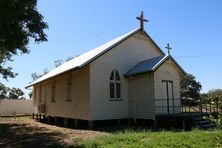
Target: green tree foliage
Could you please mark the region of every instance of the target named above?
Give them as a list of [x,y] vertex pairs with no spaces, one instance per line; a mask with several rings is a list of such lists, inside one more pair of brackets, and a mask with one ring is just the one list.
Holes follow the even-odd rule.
[[30,41],[30,39],[32,39],[37,43],[44,42],[42,41],[47,41],[47,37],[45,33],[44,34],[44,29],[47,29],[48,27],[47,23],[43,21],[43,17],[38,11],[36,6],[37,4],[37,0],[1,0],[0,3],[0,74],[5,80],[9,77],[14,78],[17,74],[13,72],[12,71],[12,67],[5,67],[5,62],[10,61],[12,61],[12,56],[17,54],[20,53],[22,54],[29,53],[28,44]]
[[9,88],[4,85],[5,84],[0,83],[0,99],[6,99],[7,97],[7,93],[8,95]]
[[54,61],[55,68],[56,67],[58,67],[64,63],[62,59],[61,59]]
[[211,100],[215,102],[221,101],[220,102],[222,101],[222,89],[211,89],[213,90],[209,90],[207,94],[209,100]]
[[4,84],[0,83],[0,99],[23,99],[24,93],[21,89],[17,88],[10,88],[5,86]]
[[202,88],[201,84],[199,83],[201,82],[197,82],[195,76],[191,75],[193,74],[188,74],[184,77],[183,77],[180,83],[181,91],[181,96],[184,97],[188,97],[192,98],[199,99],[200,95],[200,91]]
[[23,95],[24,97],[24,93],[21,89],[17,88],[14,88],[13,86],[12,90],[11,88],[8,95],[8,99],[23,99],[24,98]]
[[32,82],[36,80],[42,76],[43,75],[40,75],[36,73],[32,73],[31,76],[32,78]]

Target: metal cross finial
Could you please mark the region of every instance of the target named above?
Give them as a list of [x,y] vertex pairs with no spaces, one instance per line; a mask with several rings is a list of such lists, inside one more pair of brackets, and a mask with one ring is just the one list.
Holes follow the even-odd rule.
[[144,22],[148,22],[148,20],[144,19],[143,12],[142,10],[140,17],[139,15],[139,17],[135,17],[139,20],[140,20],[140,27],[142,31],[143,34],[144,32]]
[[169,44],[168,42],[166,47],[164,47],[168,50],[168,54],[170,54],[170,50],[172,50],[172,49]]

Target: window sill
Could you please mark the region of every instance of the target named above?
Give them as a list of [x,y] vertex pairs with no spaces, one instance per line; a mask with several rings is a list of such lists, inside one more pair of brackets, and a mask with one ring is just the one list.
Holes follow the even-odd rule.
[[109,101],[123,101],[123,99],[109,99]]

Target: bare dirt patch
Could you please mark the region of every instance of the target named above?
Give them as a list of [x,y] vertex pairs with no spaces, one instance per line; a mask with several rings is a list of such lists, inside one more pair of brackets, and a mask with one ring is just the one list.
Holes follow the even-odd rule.
[[78,140],[79,138],[84,139],[94,138],[98,136],[106,135],[107,133],[85,130],[79,130],[60,127],[55,126],[38,122],[27,117],[21,117],[16,119],[12,118],[0,118],[0,147],[32,147],[30,148],[39,147],[69,147],[74,144],[75,144],[75,139]]

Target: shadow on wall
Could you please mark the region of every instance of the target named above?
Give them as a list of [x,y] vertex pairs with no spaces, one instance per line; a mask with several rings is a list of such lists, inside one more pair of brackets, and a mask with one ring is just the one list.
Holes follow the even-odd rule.
[[0,123],[0,147],[29,147],[33,148],[38,147],[65,147],[67,146],[63,143],[62,143],[60,138],[58,137],[62,137],[64,136],[63,134],[58,132],[54,132],[50,131],[43,127],[32,127],[27,124],[5,123]]

